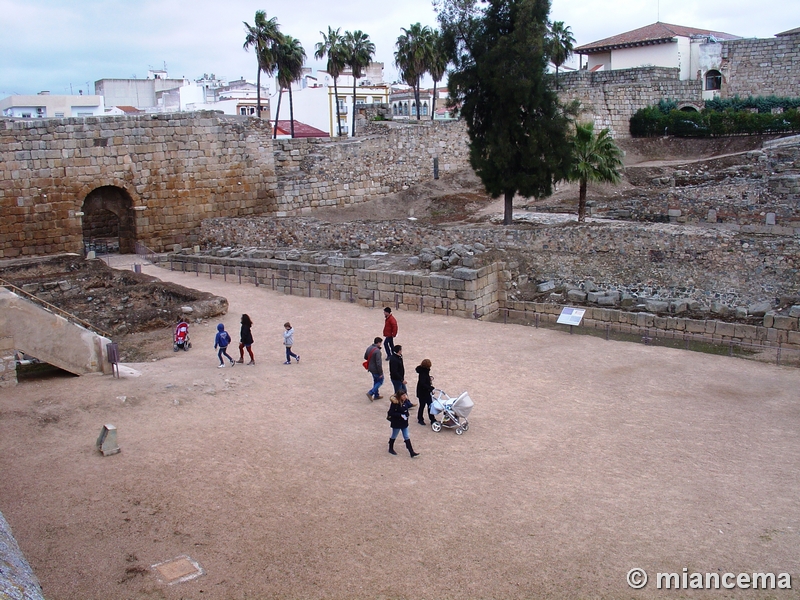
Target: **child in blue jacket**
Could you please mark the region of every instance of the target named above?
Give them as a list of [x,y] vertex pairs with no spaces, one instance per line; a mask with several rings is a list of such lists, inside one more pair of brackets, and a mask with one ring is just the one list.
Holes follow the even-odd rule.
[[227,354],[227,348],[231,341],[231,337],[225,330],[224,325],[221,323],[217,325],[217,332],[214,346],[215,350],[219,347],[218,356],[220,363],[218,368],[224,368],[224,362],[222,357],[223,355],[228,358],[231,367],[235,366],[235,361]]

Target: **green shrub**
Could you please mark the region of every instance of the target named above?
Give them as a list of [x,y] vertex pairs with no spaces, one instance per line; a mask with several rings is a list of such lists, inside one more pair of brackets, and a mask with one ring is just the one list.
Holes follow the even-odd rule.
[[[701,137],[793,132],[800,132],[800,98],[794,99],[771,97],[751,97],[744,99],[738,97],[722,100],[717,99],[706,101],[704,110],[700,112],[677,110],[677,103],[672,100],[661,100],[657,105],[644,108],[637,111],[630,120],[630,132],[633,137],[649,137],[663,135],[672,135],[680,137]],[[771,112],[778,107],[782,112]]]

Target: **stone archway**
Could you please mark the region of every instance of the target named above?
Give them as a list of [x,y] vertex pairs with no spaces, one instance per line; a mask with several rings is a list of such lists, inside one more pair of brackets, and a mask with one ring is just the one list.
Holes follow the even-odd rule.
[[103,245],[110,251],[116,250],[122,253],[134,253],[136,240],[135,223],[132,208],[132,200],[127,191],[122,188],[114,186],[102,186],[91,191],[85,198],[82,209],[82,226],[84,245]]

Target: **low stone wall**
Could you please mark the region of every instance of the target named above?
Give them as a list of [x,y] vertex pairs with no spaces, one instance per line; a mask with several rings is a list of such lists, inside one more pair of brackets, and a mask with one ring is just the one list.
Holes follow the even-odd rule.
[[[268,287],[280,293],[355,302],[363,306],[392,306],[396,309],[492,320],[508,317],[529,320],[536,318],[546,324],[554,324],[564,305],[552,303],[514,301],[507,299],[506,290],[510,275],[504,262],[496,262],[479,269],[456,268],[452,274],[424,273],[383,268],[379,259],[371,257],[356,257],[327,256],[323,253],[303,253],[296,251],[268,251],[274,258],[235,258],[204,255],[173,254],[162,260],[161,267],[197,273],[199,277],[216,276]],[[784,313],[766,312],[761,325],[706,319],[695,319],[648,312],[589,306],[584,316],[582,327],[602,328],[608,325],[623,332],[645,335],[657,330],[679,338],[685,336],[719,344],[733,343],[766,346],[783,345],[800,349],[800,305]]]
[[[689,338],[698,338],[712,343],[723,344],[784,345],[800,349],[800,334],[797,315],[793,316],[769,313],[765,316],[763,326],[727,322],[710,319],[704,320],[665,316],[644,312],[632,312],[607,308],[590,308],[586,309],[581,327],[602,329],[607,325],[625,332],[644,335],[658,330],[662,332],[675,332],[678,338],[684,334]],[[564,306],[548,303],[509,301],[503,307],[503,311],[508,311],[507,316],[513,318],[534,319],[537,315],[541,323],[555,324]]]
[[463,317],[491,317],[497,314],[504,299],[502,280],[503,263],[494,263],[480,269],[460,268],[454,269],[452,276],[432,273],[428,275],[399,271],[359,271],[359,304],[366,305],[377,304],[387,306],[393,305],[404,310],[453,315]]
[[273,258],[237,258],[202,255],[174,254],[163,260],[160,266],[182,271],[194,272],[201,276],[216,275],[270,288],[280,293],[302,296],[356,302],[363,306],[392,305],[399,309],[462,316],[492,317],[496,315],[504,299],[503,264],[492,264],[480,269],[456,268],[452,275],[396,270],[385,264],[383,271],[378,259],[370,257],[352,258],[319,253],[282,252],[270,252]]

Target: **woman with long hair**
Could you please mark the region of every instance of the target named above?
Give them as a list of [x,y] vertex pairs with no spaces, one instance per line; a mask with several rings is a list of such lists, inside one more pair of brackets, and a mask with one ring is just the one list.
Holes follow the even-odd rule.
[[243,363],[244,355],[244,350],[246,349],[250,357],[249,365],[255,365],[254,356],[251,346],[254,342],[251,331],[253,323],[248,314],[242,314],[241,321],[240,340],[239,347],[240,357],[237,362],[239,363]]

